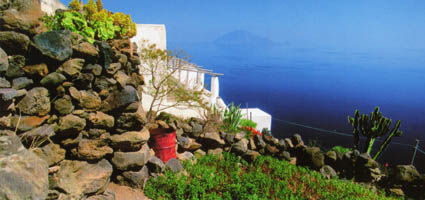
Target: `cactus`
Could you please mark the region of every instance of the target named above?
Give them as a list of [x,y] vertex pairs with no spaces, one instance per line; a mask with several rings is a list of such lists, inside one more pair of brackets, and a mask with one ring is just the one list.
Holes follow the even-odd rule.
[[402,121],[398,120],[395,126],[387,137],[384,142],[381,146],[378,151],[373,158],[375,160],[379,159],[383,152],[385,150],[394,135],[395,136],[400,137],[403,133],[403,132],[399,130],[399,129],[401,122]]
[[[367,114],[360,115],[359,111],[356,109],[354,117],[347,116],[349,123],[353,126],[354,144],[354,149],[359,149],[359,141],[360,133],[365,137],[367,137],[366,144],[365,144],[363,152],[370,154],[375,141],[377,137],[384,136],[390,129],[391,124],[392,120],[383,116],[381,112],[379,112],[379,107],[375,107],[375,109],[370,115],[370,119]],[[378,159],[386,148],[391,140],[393,136],[401,136],[403,132],[399,130],[400,124],[400,120],[398,120],[395,126],[387,137],[384,142],[380,147],[373,159]]]

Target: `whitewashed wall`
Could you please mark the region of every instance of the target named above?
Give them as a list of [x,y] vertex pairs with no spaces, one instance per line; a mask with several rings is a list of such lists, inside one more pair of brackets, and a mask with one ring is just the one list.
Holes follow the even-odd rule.
[[131,37],[131,41],[136,43],[138,47],[138,51],[139,51],[143,48],[148,46],[152,44],[155,44],[157,48],[164,50],[168,49],[167,48],[166,41],[166,30],[165,25],[161,24],[137,24],[137,35],[132,38]]
[[241,110],[242,118],[249,119],[250,119],[258,124],[257,125],[256,129],[260,131],[264,128],[271,130],[272,123],[272,119],[271,115],[258,108],[244,108],[242,109]]
[[58,0],[41,0],[41,8],[43,12],[48,14],[51,15],[55,13],[56,9],[66,9],[67,7]]

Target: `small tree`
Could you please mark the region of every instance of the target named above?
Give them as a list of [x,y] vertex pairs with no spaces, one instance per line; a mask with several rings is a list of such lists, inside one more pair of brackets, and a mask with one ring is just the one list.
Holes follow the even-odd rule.
[[[140,57],[141,57],[141,63],[140,71],[145,77],[147,84],[145,85],[143,93],[151,96],[152,101],[147,112],[147,119],[152,123],[158,113],[166,109],[179,106],[198,107],[206,107],[206,104],[202,100],[202,90],[194,90],[185,88],[185,85],[181,84],[175,77],[179,71],[183,69],[186,62],[184,61],[185,57],[181,58],[182,53],[174,53],[169,51],[158,49],[155,45],[151,45],[146,48],[142,49]],[[166,98],[171,98],[172,102],[167,102]]]

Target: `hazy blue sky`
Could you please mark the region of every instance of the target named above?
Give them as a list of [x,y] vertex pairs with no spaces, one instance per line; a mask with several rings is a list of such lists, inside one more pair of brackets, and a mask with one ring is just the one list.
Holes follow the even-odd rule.
[[[190,0],[161,0],[157,1],[135,0],[103,0],[104,7],[115,12],[119,11],[130,14],[135,22],[150,24],[166,24],[168,41],[175,42],[188,42],[211,41],[224,34],[236,30],[247,30],[255,34],[280,42],[288,42],[295,46],[343,48],[355,49],[360,48],[394,48],[425,49],[425,1],[421,0],[358,0],[354,1],[350,0],[319,1],[313,0],[216,0],[212,1]],[[67,5],[71,0],[61,1]]]

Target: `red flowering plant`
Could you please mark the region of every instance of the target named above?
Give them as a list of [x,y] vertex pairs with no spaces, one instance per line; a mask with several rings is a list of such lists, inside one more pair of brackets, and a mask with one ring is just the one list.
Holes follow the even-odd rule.
[[247,119],[241,119],[240,124],[240,130],[242,130],[246,133],[248,138],[255,136],[256,134],[261,135],[263,134],[259,131],[255,129],[255,128],[257,124],[251,120]]

